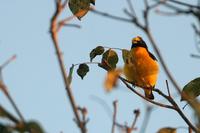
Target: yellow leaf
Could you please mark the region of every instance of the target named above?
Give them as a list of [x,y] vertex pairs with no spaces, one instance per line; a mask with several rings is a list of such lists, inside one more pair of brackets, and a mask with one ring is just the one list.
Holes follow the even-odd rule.
[[176,128],[168,127],[164,127],[166,128],[162,128],[156,133],[176,133]]
[[115,87],[116,87],[119,75],[123,72],[122,71],[121,69],[116,69],[114,70],[108,71],[106,76],[104,84],[105,90],[109,92],[110,91]]

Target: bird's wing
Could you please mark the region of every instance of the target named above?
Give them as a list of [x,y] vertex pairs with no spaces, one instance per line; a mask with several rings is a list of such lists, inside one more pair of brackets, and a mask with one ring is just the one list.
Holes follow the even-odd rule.
[[152,53],[148,51],[149,55],[152,59],[157,61],[157,59]]

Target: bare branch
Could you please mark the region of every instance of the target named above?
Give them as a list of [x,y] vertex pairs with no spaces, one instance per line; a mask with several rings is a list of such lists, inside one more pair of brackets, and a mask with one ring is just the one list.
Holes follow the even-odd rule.
[[77,16],[73,15],[71,16],[59,21],[58,24],[57,28],[57,32],[59,32],[63,26],[65,26],[69,24],[67,23],[76,17]]
[[2,91],[9,101],[20,118],[23,125],[24,123],[25,125],[25,120],[22,114],[17,106],[15,102],[11,96],[9,92],[7,87],[3,81],[3,77],[2,72],[3,68],[4,68],[11,62],[16,59],[16,55],[14,55],[10,58],[4,63],[0,66],[0,90],[2,90]]
[[19,124],[21,122],[16,118],[14,117],[16,116],[14,116],[10,113],[2,106],[0,104],[0,112],[4,114],[7,118],[16,124]]
[[135,129],[135,125],[140,114],[140,110],[139,109],[135,109],[137,110],[134,110],[135,117],[131,126],[131,129],[134,130]]
[[195,54],[191,54],[191,57],[200,59],[200,55]]
[[126,0],[129,8],[132,14],[132,16],[136,17],[136,13],[133,7],[133,5],[131,1],[132,0]]
[[170,102],[172,106],[163,104],[161,103],[150,100],[142,95],[136,91],[128,84],[127,83],[122,77],[119,77],[120,79],[127,87],[128,88],[136,94],[147,101],[158,106],[171,109],[177,111],[179,114],[184,120],[193,130],[197,132],[198,131],[200,130],[196,128],[187,118],[181,110],[176,103],[172,98],[173,97],[170,97],[166,95],[158,89],[156,89],[152,90],[156,92],[163,97],[169,101],[167,102]]
[[4,63],[0,66],[2,70],[4,68],[10,63],[16,59],[16,55],[14,55],[11,57]]
[[25,120],[22,114],[17,106],[15,102],[8,91],[8,90],[7,86],[2,82],[4,81],[0,81],[0,90],[2,90],[2,91],[9,101],[18,115],[20,117],[22,124],[25,124]]
[[166,79],[166,83],[168,94],[168,96],[171,97],[169,86],[168,81]]
[[67,2],[64,2],[64,6],[61,1],[62,0],[58,0],[57,4],[56,5],[56,10],[53,16],[52,15],[50,30],[51,36],[53,43],[53,44],[55,48],[58,61],[63,78],[65,86],[66,91],[68,95],[69,100],[73,110],[73,112],[75,116],[77,123],[78,127],[79,127],[82,133],[86,133],[85,126],[84,128],[84,123],[82,122],[78,113],[77,106],[75,102],[75,100],[71,90],[70,84],[68,80],[67,72],[66,71],[62,54],[61,50],[59,46],[58,39],[58,32],[60,28],[59,27],[58,22],[58,18],[59,16],[62,12]]
[[95,11],[94,9],[90,11],[92,12],[99,15],[112,19],[126,22],[132,23],[132,20],[130,19],[125,18],[113,15],[103,12],[96,10]]
[[169,102],[173,105],[175,112],[176,110],[183,119],[190,127],[191,129],[192,127],[192,130],[196,132],[200,132],[200,130],[193,125],[184,114],[177,104],[174,100],[174,99],[166,95],[158,89],[154,89],[154,91],[158,93],[158,94],[162,96],[166,99],[169,101],[167,102]]
[[80,25],[76,24],[64,24],[64,26],[68,27],[72,27],[80,29],[82,27]]
[[173,106],[167,105],[157,102],[151,100],[147,98],[141,94],[139,93],[135,90],[128,84],[124,78],[120,77],[119,78],[126,86],[126,87],[136,94],[143,99],[155,105],[162,107],[171,109],[175,109]]
[[188,3],[185,3],[181,1],[173,0],[167,0],[170,2],[180,5],[192,8],[195,8],[200,10],[200,6],[192,5]]
[[115,133],[115,125],[116,121],[117,109],[117,101],[116,99],[113,103],[113,109],[114,107],[113,116],[112,129],[111,133]]

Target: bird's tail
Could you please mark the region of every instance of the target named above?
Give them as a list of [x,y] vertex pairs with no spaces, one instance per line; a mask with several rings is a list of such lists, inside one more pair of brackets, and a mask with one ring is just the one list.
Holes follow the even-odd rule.
[[152,100],[154,99],[154,96],[152,92],[152,89],[148,88],[144,89],[145,93],[145,97]]

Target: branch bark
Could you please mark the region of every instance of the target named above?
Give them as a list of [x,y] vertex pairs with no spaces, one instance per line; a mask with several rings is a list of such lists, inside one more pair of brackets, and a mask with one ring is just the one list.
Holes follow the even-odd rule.
[[67,3],[67,0],[65,0],[63,4],[61,0],[57,0],[56,3],[56,10],[53,16],[52,15],[50,30],[51,36],[56,53],[59,65],[62,75],[64,81],[65,87],[67,94],[68,97],[76,119],[77,123],[78,126],[82,133],[86,133],[87,132],[85,127],[81,120],[79,115],[78,112],[77,107],[73,94],[71,90],[70,83],[69,83],[67,74],[64,63],[63,56],[62,52],[59,46],[58,37],[58,33],[61,28],[61,25],[59,25],[58,18],[60,14],[61,14]]

